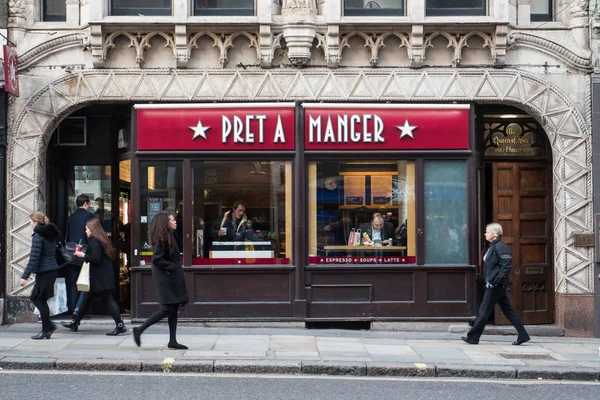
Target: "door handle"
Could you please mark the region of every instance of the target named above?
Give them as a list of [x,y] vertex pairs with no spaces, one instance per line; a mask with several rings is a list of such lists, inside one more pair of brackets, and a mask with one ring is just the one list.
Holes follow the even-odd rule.
[[418,228],[417,230],[417,234],[422,237],[424,233],[423,229],[422,228]]

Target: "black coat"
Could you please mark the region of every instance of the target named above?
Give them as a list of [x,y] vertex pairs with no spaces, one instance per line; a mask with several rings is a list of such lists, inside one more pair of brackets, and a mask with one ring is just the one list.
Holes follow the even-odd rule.
[[491,242],[491,243],[483,264],[483,273],[485,281],[489,282],[495,286],[510,286],[510,271],[512,262],[512,258],[509,247],[499,239],[497,239]]
[[66,242],[73,242],[77,244],[81,239],[81,244],[87,244],[88,242],[87,236],[85,232],[85,228],[87,221],[93,217],[92,213],[82,208],[78,208],[68,219],[67,225]]
[[184,304],[188,302],[188,297],[186,284],[183,270],[180,259],[180,252],[174,237],[172,237],[173,246],[172,249],[160,244],[153,245],[152,268],[152,276],[159,304]]
[[22,279],[27,279],[33,272],[34,274],[58,270],[59,266],[56,260],[56,245],[61,233],[56,225],[50,223],[45,225],[38,225],[34,228],[34,232],[32,236],[32,245],[27,266],[22,275]]
[[[228,211],[216,220],[211,228],[211,236],[214,241],[260,241],[260,238],[255,233],[251,227],[251,226],[245,213],[240,221],[234,221],[232,217],[232,212]],[[221,237],[217,234],[221,228],[227,228],[227,234]]]
[[90,292],[99,292],[109,290],[115,290],[115,283],[113,266],[112,262],[106,253],[102,243],[97,238],[91,237],[88,241],[88,245],[84,259],[84,261],[89,262],[90,266]]

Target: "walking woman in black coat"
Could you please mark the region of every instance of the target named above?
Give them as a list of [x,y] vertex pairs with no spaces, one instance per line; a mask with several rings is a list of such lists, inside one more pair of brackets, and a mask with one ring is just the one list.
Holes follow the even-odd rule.
[[512,263],[512,258],[509,247],[501,241],[503,232],[501,224],[495,223],[486,225],[485,240],[491,243],[483,258],[483,275],[486,285],[486,289],[483,300],[479,309],[476,321],[467,334],[462,340],[470,344],[478,344],[488,320],[497,303],[501,310],[517,330],[518,334],[517,340],[512,343],[514,345],[520,345],[529,341],[530,337],[512,305],[506,293],[507,288],[510,284],[510,271]]
[[50,313],[47,300],[54,296],[54,284],[58,274],[59,266],[56,260],[56,249],[57,241],[60,236],[60,231],[57,226],[51,223],[42,211],[36,211],[30,215],[31,222],[31,226],[33,230],[32,241],[32,245],[27,266],[19,282],[21,287],[25,286],[29,277],[32,273],[36,275],[35,283],[30,297],[35,306],[39,309],[42,323],[42,331],[31,338],[36,340],[45,339],[50,339],[52,333],[56,330],[56,326],[50,321]]
[[152,277],[160,306],[160,310],[155,313],[140,326],[132,329],[133,339],[137,346],[141,346],[141,334],[149,327],[164,318],[168,317],[169,333],[168,350],[184,350],[189,348],[177,342],[176,334],[178,314],[180,306],[188,302],[188,297],[185,279],[180,259],[180,251],[173,233],[177,227],[176,220],[170,212],[162,211],[154,216],[149,226],[149,240],[153,249],[152,264]]
[[105,334],[109,336],[114,336],[128,332],[120,316],[119,308],[113,296],[115,288],[115,279],[112,261],[116,260],[117,252],[104,230],[98,219],[92,218],[86,224],[86,233],[88,240],[88,245],[86,253],[79,251],[74,253],[74,256],[83,258],[84,262],[89,262],[90,266],[90,292],[84,292],[84,298],[80,311],[70,323],[60,323],[64,326],[74,332],[77,332],[80,322],[88,312],[93,296],[101,297],[101,301],[106,307],[108,312],[115,322],[115,329]]

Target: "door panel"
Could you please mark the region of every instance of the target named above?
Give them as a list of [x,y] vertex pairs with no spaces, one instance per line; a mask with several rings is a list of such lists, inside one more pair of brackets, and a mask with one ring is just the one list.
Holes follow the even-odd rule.
[[[493,207],[495,219],[503,226],[504,232],[503,240],[511,249],[513,260],[511,275],[512,286],[508,293],[515,308],[525,324],[553,323],[553,301],[552,228],[551,212],[552,208],[551,171],[548,165],[540,163],[493,163]],[[510,324],[497,307],[496,324]]]

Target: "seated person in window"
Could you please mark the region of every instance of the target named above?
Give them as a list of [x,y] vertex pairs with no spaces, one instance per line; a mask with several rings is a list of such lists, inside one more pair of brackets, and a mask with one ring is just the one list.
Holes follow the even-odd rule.
[[407,220],[406,220],[396,228],[395,232],[397,243],[400,246],[406,246],[407,244]]
[[[376,243],[381,242],[381,244],[388,244],[390,238],[393,238],[394,232],[394,227],[392,223],[384,221],[383,215],[379,213],[375,213],[372,218],[372,222],[361,225],[360,229],[361,229],[363,235],[362,239],[362,243],[372,242]],[[365,232],[368,236],[369,240],[364,235]]]
[[234,202],[232,210],[228,211],[221,217],[216,220],[211,230],[211,235],[214,241],[260,241],[260,238],[257,236],[252,228],[252,221],[248,219],[245,213],[246,205],[240,201]]

